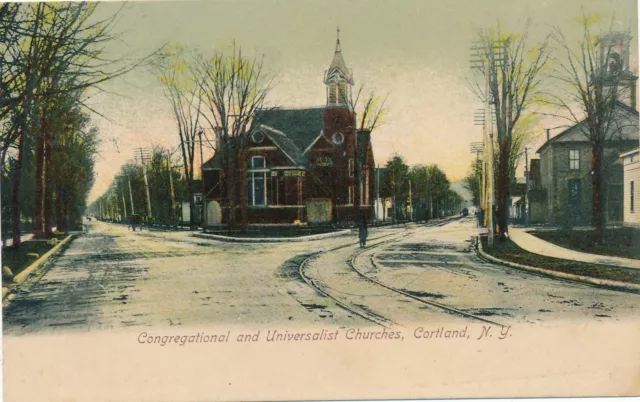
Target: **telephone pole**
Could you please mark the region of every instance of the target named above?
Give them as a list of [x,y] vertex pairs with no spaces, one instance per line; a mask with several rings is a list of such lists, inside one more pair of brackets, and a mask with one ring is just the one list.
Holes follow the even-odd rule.
[[207,218],[207,213],[206,209],[207,205],[206,200],[206,190],[204,170],[203,150],[203,146],[202,137],[203,131],[201,128],[199,132],[200,154],[201,180],[202,184],[202,211],[201,216],[203,232],[206,232]]
[[[121,182],[120,184],[122,185],[120,187],[122,192],[122,196],[123,210],[124,215],[122,219],[123,221],[126,220],[127,214],[126,204],[125,193],[124,184],[123,186]],[[122,177],[117,177],[120,178]]]
[[127,175],[128,185],[130,193],[131,212],[132,215],[135,215],[134,205],[133,200],[131,184],[130,177],[131,176]]
[[409,201],[410,217],[410,221],[413,221],[413,215],[414,217],[413,211],[412,196],[412,192],[411,179],[408,180],[409,186]]
[[167,159],[168,169],[171,197],[171,218],[174,229],[177,229],[177,224],[175,215],[175,211],[176,205],[174,188],[172,176],[172,167],[169,153],[167,153]]
[[150,225],[152,218],[152,214],[149,187],[147,173],[147,161],[151,159],[150,151],[145,148],[138,148],[136,151],[135,158],[141,162],[143,170],[143,175],[145,184],[147,203],[147,210],[148,222]]
[[493,207],[494,203],[494,183],[493,160],[494,156],[493,145],[493,135],[492,96],[490,92],[491,84],[491,74],[496,67],[495,55],[498,54],[498,64],[502,63],[500,59],[501,53],[501,45],[494,42],[485,43],[483,42],[475,42],[471,49],[472,53],[470,62],[472,69],[476,69],[482,73],[485,81],[484,94],[484,110],[481,114],[477,111],[475,118],[477,125],[480,115],[482,116],[484,153],[483,164],[483,185],[484,191],[483,204],[483,208],[485,216],[485,221],[488,231],[488,245],[493,247],[494,227]]
[[529,226],[529,216],[530,210],[528,193],[529,189],[529,176],[528,153],[528,147],[525,147],[525,193],[524,198],[525,212],[524,216],[525,226]]

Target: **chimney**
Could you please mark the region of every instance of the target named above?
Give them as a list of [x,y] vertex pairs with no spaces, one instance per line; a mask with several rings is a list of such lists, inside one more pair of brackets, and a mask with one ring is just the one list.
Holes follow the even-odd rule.
[[549,141],[550,139],[550,129],[546,129],[546,140]]
[[222,137],[223,131],[222,127],[215,127],[214,129],[215,133],[216,145],[217,150],[218,150],[222,143]]

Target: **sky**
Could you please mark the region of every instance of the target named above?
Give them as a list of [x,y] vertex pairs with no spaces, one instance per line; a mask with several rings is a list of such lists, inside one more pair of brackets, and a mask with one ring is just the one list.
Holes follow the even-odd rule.
[[[468,79],[474,77],[469,69],[470,47],[478,29],[495,27],[499,21],[507,31],[520,32],[529,17],[531,24],[528,44],[536,45],[555,27],[559,27],[571,42],[577,40],[582,31],[576,19],[583,14],[598,13],[605,22],[602,29],[632,29],[632,64],[637,66],[637,5],[635,0],[557,0],[539,1],[497,0],[353,0],[349,1],[323,0],[208,0],[163,2],[149,1],[127,3],[114,30],[122,32],[121,40],[105,49],[111,56],[126,57],[147,54],[167,43],[178,43],[207,53],[235,42],[251,55],[264,57],[265,69],[276,78],[267,101],[268,106],[287,107],[321,106],[325,104],[324,72],[329,67],[335,47],[336,27],[340,26],[340,42],[347,67],[352,69],[356,89],[362,84],[387,98],[385,123],[372,133],[375,162],[382,165],[395,153],[402,155],[409,164],[438,164],[451,180],[459,180],[468,173],[472,159],[470,143],[482,140],[482,128],[473,124],[473,111],[482,107],[469,88]],[[106,117],[93,116],[102,138],[96,166],[96,182],[89,196],[89,203],[105,192],[122,165],[132,159],[135,148],[159,145],[173,149],[178,145],[177,126],[159,83],[149,70],[136,70],[123,78],[104,84],[104,91],[93,95],[88,103]],[[546,120],[539,124],[530,147],[535,150],[544,142],[544,129],[567,124]],[[101,3],[98,12],[108,16],[122,6],[121,2]],[[551,135],[563,130],[557,127]]]

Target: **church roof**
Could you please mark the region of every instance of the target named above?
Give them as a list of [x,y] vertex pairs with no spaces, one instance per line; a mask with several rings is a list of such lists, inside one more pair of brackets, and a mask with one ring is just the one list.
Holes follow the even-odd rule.
[[[638,111],[628,106],[621,102],[616,102],[615,105],[619,112],[618,124],[614,124],[613,127],[618,130],[619,139],[624,140],[638,140],[638,135],[639,123],[638,118],[639,114]],[[588,130],[586,120],[582,120],[544,143],[536,152],[540,153],[545,149],[555,144],[562,143],[567,143],[588,142],[588,138],[585,134]]]
[[303,151],[319,136],[324,127],[324,107],[318,107],[314,108],[294,109],[282,109],[280,108],[257,110],[253,126],[264,125],[277,130],[285,134],[292,143],[298,148]]

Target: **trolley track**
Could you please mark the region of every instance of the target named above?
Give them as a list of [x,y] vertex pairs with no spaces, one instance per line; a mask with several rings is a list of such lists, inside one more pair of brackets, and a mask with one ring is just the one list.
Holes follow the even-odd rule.
[[[365,252],[384,245],[407,237],[414,233],[410,228],[407,233],[396,233],[380,236],[372,240],[377,241],[350,256],[346,263],[350,271],[356,273],[358,277],[372,284],[390,294],[399,295],[412,301],[427,306],[431,309],[437,310],[463,318],[498,326],[505,327],[505,325],[458,309],[444,304],[424,299],[383,283],[365,274],[356,267],[356,259]],[[342,295],[354,295],[353,293],[349,293],[333,288],[320,278],[314,278],[305,272],[312,261],[327,253],[354,246],[352,243],[313,253],[301,262],[298,269],[301,278],[311,287],[322,295],[330,299],[342,308],[370,322],[387,328],[398,324],[390,319],[374,312],[365,306],[349,300]],[[453,220],[438,222],[429,226],[444,226]]]

